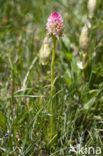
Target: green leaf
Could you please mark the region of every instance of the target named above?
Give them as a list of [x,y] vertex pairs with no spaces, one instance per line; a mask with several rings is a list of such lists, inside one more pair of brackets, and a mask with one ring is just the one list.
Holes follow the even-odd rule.
[[0,114],[0,128],[5,129],[6,125],[6,119],[3,113],[1,111]]
[[69,39],[65,34],[62,38],[62,40],[67,49],[71,48],[70,47],[70,40]]
[[94,103],[96,99],[96,97],[92,97],[88,102],[84,104],[84,109],[89,109]]

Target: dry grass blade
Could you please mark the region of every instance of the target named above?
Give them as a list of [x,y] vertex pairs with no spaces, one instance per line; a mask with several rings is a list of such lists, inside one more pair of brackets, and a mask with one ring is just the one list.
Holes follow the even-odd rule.
[[30,72],[37,60],[37,57],[35,57],[32,62],[32,64],[31,64],[27,73],[25,77],[23,82],[22,89],[26,89],[26,83],[29,76]]

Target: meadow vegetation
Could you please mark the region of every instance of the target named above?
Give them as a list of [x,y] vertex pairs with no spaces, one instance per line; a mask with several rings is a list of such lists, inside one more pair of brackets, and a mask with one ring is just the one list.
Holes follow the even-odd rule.
[[[103,0],[97,0],[96,8],[92,16],[89,16],[88,5],[88,0],[12,0],[0,0],[0,156],[20,156],[18,155],[27,156],[68,156],[70,145],[75,146],[80,143],[81,147],[87,146],[96,148],[100,147],[102,151],[101,156],[103,155]],[[51,100],[51,87],[50,85],[51,81],[50,72],[52,55],[50,54],[47,65],[41,65],[39,57],[40,49],[43,43],[46,33],[46,25],[49,15],[55,11],[59,12],[62,15],[65,29],[62,37],[57,42],[55,62],[54,68],[55,84],[54,107],[54,113],[55,133],[54,138],[50,138],[49,134],[50,124],[50,115],[49,108]],[[87,37],[88,43],[85,51],[80,45],[80,37],[82,30],[85,25],[88,27],[88,33]],[[84,63],[83,61],[83,56],[84,52],[86,56]],[[50,42],[50,50],[54,46]],[[73,152],[71,155],[75,155]]]

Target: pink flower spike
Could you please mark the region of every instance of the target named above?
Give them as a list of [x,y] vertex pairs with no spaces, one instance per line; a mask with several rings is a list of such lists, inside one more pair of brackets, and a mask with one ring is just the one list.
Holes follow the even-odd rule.
[[47,22],[46,27],[47,30],[50,35],[53,35],[58,38],[58,37],[62,36],[64,29],[63,20],[61,15],[57,12],[53,12],[49,17]]

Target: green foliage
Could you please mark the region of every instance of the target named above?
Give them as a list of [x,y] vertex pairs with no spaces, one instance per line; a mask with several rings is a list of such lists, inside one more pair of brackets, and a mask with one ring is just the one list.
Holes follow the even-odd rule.
[[[88,15],[87,0],[44,0],[0,0],[0,76],[0,155],[4,155],[41,156],[53,156],[57,155],[64,156],[68,156],[68,152],[70,145],[75,146],[80,143],[82,147],[86,145],[96,147],[101,147],[103,156],[103,0],[98,0],[94,15],[91,20]],[[54,71],[55,77],[55,97],[54,101],[55,107],[55,128],[56,136],[52,143],[49,147],[47,142],[51,141],[48,135],[49,127],[49,119],[50,115],[48,111],[50,102],[50,71],[51,57],[48,66],[42,66],[39,62],[38,54],[46,33],[45,27],[48,16],[54,11],[60,12],[64,19],[65,31],[63,37],[58,42]],[[86,68],[83,70],[79,68],[78,63],[82,60],[81,51],[79,44],[79,39],[82,28],[86,22],[89,27],[89,43],[87,53]],[[7,132],[9,136],[4,136]],[[11,133],[8,133],[9,129]]]

